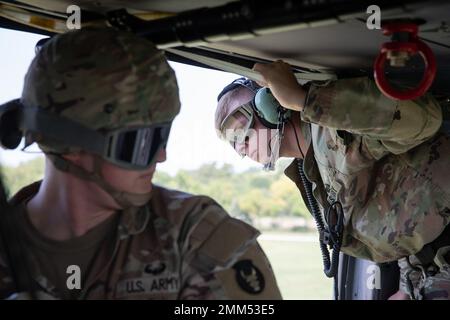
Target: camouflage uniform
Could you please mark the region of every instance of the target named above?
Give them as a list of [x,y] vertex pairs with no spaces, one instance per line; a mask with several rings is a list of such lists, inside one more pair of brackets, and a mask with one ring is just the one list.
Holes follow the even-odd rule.
[[[413,101],[397,101],[389,99],[380,93],[373,81],[366,78],[338,80],[326,86],[314,85],[310,87],[305,107],[301,114],[302,132],[310,146],[304,160],[304,171],[313,184],[313,193],[322,211],[337,199],[343,204],[345,225],[342,251],[353,256],[378,262],[393,261],[416,254],[424,245],[433,241],[443,232],[450,219],[450,181],[446,174],[450,165],[450,137],[438,131],[442,122],[442,114],[440,106],[430,94]],[[448,263],[443,263],[440,273],[422,282],[422,286],[427,286],[433,292],[432,286],[441,287],[436,278],[446,278],[446,292],[441,290],[440,297],[450,298]],[[286,170],[286,174],[296,183],[305,200],[305,193],[299,178],[296,160]]]
[[[270,264],[256,241],[259,231],[239,220],[232,218],[213,200],[204,196],[196,196],[155,186],[152,192],[152,200],[133,215],[121,212],[113,241],[104,242],[99,254],[95,259],[80,292],[78,299],[277,299],[281,298]],[[32,260],[32,270],[42,298],[49,299],[60,298],[58,290],[45,274],[41,272],[39,264]],[[6,298],[15,292],[9,272],[4,262],[0,258],[0,298]],[[17,206],[23,203],[37,192],[40,183],[35,183],[21,190],[13,199],[13,204]]]
[[[94,182],[112,196],[124,208],[119,213],[113,239],[103,242],[91,265],[78,299],[277,299],[281,298],[270,264],[256,241],[259,232],[250,226],[231,217],[212,199],[202,196],[196,196],[155,186],[149,194],[131,194],[114,190],[102,177],[97,156],[93,174],[62,159],[61,154],[81,150],[67,142],[47,139],[38,132],[29,132],[28,142],[37,142],[58,169],[64,170],[85,180]],[[59,116],[68,118],[90,129],[107,131],[120,128],[161,123],[173,120],[180,108],[177,85],[174,73],[163,56],[150,42],[133,34],[106,28],[85,28],[54,37],[42,47],[33,61],[26,76],[21,101],[25,108],[39,107]],[[57,289],[41,269],[41,265],[30,252],[30,263],[34,281],[38,283],[39,298],[62,298]],[[24,188],[11,200],[14,207],[27,217],[25,203],[39,190],[39,182]],[[0,261],[0,296],[4,299],[15,291],[4,257]]]

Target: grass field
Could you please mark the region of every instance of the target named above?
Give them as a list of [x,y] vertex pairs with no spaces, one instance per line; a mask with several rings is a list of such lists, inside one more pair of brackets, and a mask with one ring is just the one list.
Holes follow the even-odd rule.
[[321,255],[316,235],[280,234],[263,233],[263,235],[259,238],[259,242],[265,251],[272,265],[281,291],[284,299],[331,299],[333,288],[333,281],[324,275]]

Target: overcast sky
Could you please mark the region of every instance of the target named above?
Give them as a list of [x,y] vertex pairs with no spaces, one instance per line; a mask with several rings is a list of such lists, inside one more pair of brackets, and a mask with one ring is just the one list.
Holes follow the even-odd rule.
[[[176,63],[171,63],[177,75],[182,105],[180,113],[173,123],[168,149],[168,160],[164,163],[159,165],[159,169],[173,174],[180,169],[193,169],[205,163],[216,162],[220,164],[225,163],[230,163],[239,171],[254,166],[261,167],[248,159],[240,159],[230,146],[216,137],[214,126],[214,115],[217,95],[223,87],[239,76],[228,73],[204,69]],[[34,55],[34,45],[42,36],[21,32],[0,29],[0,103],[19,97],[22,91],[23,79],[27,69]],[[26,154],[20,150],[8,151],[0,149],[0,162],[9,165],[13,165],[40,155],[36,154]]]

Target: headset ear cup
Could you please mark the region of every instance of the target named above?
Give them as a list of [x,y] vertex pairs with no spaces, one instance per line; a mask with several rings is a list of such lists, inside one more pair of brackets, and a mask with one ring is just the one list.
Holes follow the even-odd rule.
[[271,92],[269,88],[261,88],[256,94],[254,98],[254,104],[259,114],[260,118],[271,124],[275,126],[278,124],[278,112],[280,105]]
[[282,107],[276,98],[272,94],[269,88],[266,87],[259,90],[256,94],[254,98],[254,106],[262,123],[267,127],[272,128],[277,128],[279,123],[287,121],[291,115],[291,111]]
[[12,101],[1,107],[4,110],[0,110],[0,144],[3,148],[8,149],[16,149],[19,145],[21,141],[22,137],[22,133],[20,129],[21,110],[20,105],[18,105],[16,101]]

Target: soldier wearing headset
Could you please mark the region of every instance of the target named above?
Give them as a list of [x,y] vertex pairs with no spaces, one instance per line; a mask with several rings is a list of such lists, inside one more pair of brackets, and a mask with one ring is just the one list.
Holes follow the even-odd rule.
[[315,219],[320,233],[320,241],[324,262],[324,272],[331,277],[336,276],[340,250],[349,255],[381,263],[399,260],[401,271],[400,291],[392,298],[433,299],[450,299],[450,275],[449,271],[450,231],[447,226],[450,219],[450,180],[448,176],[450,161],[450,137],[441,131],[442,113],[439,103],[429,94],[413,101],[398,101],[387,98],[379,91],[374,82],[367,78],[342,79],[328,83],[311,83],[305,87],[298,84],[288,64],[278,61],[270,64],[255,64],[254,69],[262,75],[263,81],[259,84],[243,78],[235,80],[219,94],[215,120],[215,126],[219,137],[229,142],[238,153],[263,164],[266,169],[272,169],[280,156],[295,159],[284,173],[298,186],[304,200]]
[[47,157],[44,179],[24,188],[8,203],[15,214],[9,216],[8,225],[15,228],[0,241],[0,297],[15,299],[281,299],[270,264],[256,241],[259,232],[252,227],[230,216],[212,199],[163,188],[152,183],[157,164],[166,160],[166,147],[172,122],[180,107],[176,77],[162,54],[150,42],[133,34],[108,28],[85,28],[52,37],[38,52],[27,73],[21,99],[8,102],[0,108],[0,143],[7,148],[16,148],[24,135],[26,146],[36,141]]

